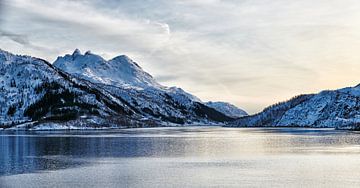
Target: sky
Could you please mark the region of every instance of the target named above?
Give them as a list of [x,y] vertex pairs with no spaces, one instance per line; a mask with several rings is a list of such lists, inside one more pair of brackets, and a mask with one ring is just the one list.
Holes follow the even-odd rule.
[[70,53],[77,48],[83,51],[90,50],[108,59],[124,53],[133,59],[163,85],[180,87],[206,101],[226,101],[234,104],[250,113],[258,112],[268,105],[288,99],[298,94],[318,92],[325,89],[334,89],[360,84],[360,1],[356,0],[195,0],[69,0],[0,0],[0,48],[18,54],[25,54],[43,58],[51,62],[58,56]]

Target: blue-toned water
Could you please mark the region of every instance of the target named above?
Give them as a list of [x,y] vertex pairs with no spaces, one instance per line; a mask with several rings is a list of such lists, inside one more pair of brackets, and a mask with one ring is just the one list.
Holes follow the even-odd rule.
[[186,128],[162,128],[90,131],[23,132],[0,132],[0,187],[130,187],[282,187],[360,187],[360,135],[355,132],[346,132],[327,129],[302,129],[280,128],[273,129],[247,128],[195,127]]

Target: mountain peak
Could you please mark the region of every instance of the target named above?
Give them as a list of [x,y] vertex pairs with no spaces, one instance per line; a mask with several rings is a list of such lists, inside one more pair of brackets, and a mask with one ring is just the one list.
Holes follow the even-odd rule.
[[79,49],[75,49],[72,55],[73,56],[82,55],[80,50]]
[[93,55],[91,51],[89,50],[87,51],[86,51],[84,55]]
[[129,56],[124,55],[121,55],[117,56],[111,59],[111,60],[120,61],[131,61],[133,60],[128,57]]
[[121,55],[114,58],[110,60],[106,60],[100,56],[92,53],[91,51],[87,51],[83,56],[80,51],[81,50],[76,49],[72,55],[66,55],[62,57],[58,57],[56,61],[54,62],[54,66],[58,68],[71,74],[75,74],[91,81],[111,85],[115,85],[120,86],[124,85],[129,86],[134,86],[143,88],[151,86],[154,87],[160,87],[160,85],[155,81],[151,75],[147,73],[136,63],[126,55]]
[[108,61],[111,62],[116,62],[122,64],[134,65],[139,68],[141,69],[141,67],[129,57],[126,55],[120,55],[115,57],[112,59]]

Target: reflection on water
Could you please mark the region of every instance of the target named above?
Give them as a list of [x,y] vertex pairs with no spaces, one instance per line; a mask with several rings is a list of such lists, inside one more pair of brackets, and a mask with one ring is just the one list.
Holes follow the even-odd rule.
[[289,185],[301,187],[306,186],[360,186],[360,134],[353,132],[345,132],[328,129],[254,128],[189,127],[191,128],[161,128],[94,131],[21,132],[0,132],[0,187],[45,187],[49,186],[64,187],[87,187],[91,186],[120,187],[161,187],[218,186],[222,187],[257,186],[278,186]]

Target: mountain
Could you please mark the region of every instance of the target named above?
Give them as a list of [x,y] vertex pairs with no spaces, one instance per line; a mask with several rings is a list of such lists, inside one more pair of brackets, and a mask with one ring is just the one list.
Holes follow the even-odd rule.
[[49,123],[61,123],[65,125],[82,125],[91,126],[101,124],[108,127],[112,121],[121,123],[130,121],[137,118],[133,110],[127,106],[120,100],[93,87],[92,83],[79,79],[57,69],[44,60],[28,56],[13,55],[11,53],[0,50],[0,88],[1,92],[0,99],[0,117],[1,127],[6,128],[21,124],[27,128],[31,128],[41,124],[45,125]]
[[179,124],[206,124],[210,121],[221,122],[233,119],[203,104],[200,99],[186,92],[180,88],[174,87],[166,87],[159,84],[150,74],[146,72],[135,62],[128,57],[123,55],[118,56],[108,61],[99,56],[88,51],[83,55],[79,50],[75,50],[71,55],[69,54],[57,58],[53,65],[60,70],[70,73],[71,75],[94,83],[94,87],[99,89],[106,93],[110,93],[124,102],[138,114],[140,114],[146,118],[154,118],[163,121]]
[[151,75],[144,71],[142,69],[138,64],[133,61],[128,57],[124,55],[118,56],[108,61],[107,61],[100,56],[92,53],[88,51],[83,55],[77,48],[72,55],[66,55],[63,57],[58,57],[53,65],[58,68],[70,74],[84,78],[95,83],[101,83],[110,85],[121,86],[138,87],[142,88],[149,87],[161,87],[161,85],[156,82]]
[[234,118],[237,118],[249,115],[243,110],[237,107],[236,106],[226,102],[215,102],[209,101],[211,102],[206,102],[205,104],[210,107],[215,109],[220,112]]
[[75,127],[79,128],[96,127],[134,127],[153,126],[221,123],[233,119],[218,111],[207,106],[194,96],[179,88],[162,86],[155,81],[151,75],[142,70],[140,66],[125,56],[119,56],[108,61],[97,55],[88,52],[83,54],[77,49],[73,54],[58,58],[53,65],[46,61],[35,57],[15,55],[0,49],[0,127],[6,128],[13,127],[21,127],[27,129],[55,128],[62,127],[66,128]]
[[331,90],[323,91],[317,94],[301,95],[293,98],[285,102],[279,103],[266,108],[261,112],[257,114],[240,118],[230,123],[230,126],[259,127],[274,127],[278,126],[301,127],[328,127],[342,129],[360,129],[360,85],[354,87],[350,87],[342,89],[330,91]]

